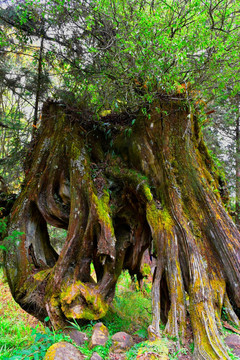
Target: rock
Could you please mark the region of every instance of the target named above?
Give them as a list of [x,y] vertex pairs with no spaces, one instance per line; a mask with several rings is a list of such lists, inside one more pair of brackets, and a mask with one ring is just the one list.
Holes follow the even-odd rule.
[[98,323],[94,325],[93,329],[93,333],[89,344],[89,348],[92,349],[93,347],[101,345],[101,346],[105,346],[106,343],[108,339],[109,333],[107,327],[102,323]]
[[74,329],[67,333],[68,336],[74,341],[76,345],[80,346],[84,344],[85,342],[89,340],[85,333]]
[[44,360],[83,360],[85,356],[80,353],[75,346],[69,343],[65,342],[60,342],[52,345],[47,351],[45,355]]
[[113,345],[112,346],[111,351],[116,352],[120,352],[125,351],[132,347],[134,344],[132,336],[124,332],[118,332],[112,336]]
[[235,355],[239,357],[240,357],[240,336],[235,334],[230,334],[232,335],[228,335],[225,339],[226,344],[227,344],[234,354]]
[[90,360],[102,360],[102,357],[96,352],[95,351],[92,355]]

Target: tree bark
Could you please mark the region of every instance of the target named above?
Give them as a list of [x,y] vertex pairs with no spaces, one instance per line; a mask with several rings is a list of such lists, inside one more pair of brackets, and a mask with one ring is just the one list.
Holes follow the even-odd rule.
[[[104,122],[112,122],[112,141],[107,142],[106,130],[92,121],[88,112],[78,118],[56,103],[44,104],[42,123],[28,162],[25,186],[12,211],[10,231],[17,229],[25,234],[7,253],[5,261],[9,283],[14,297],[23,308],[42,320],[48,315],[54,328],[64,327],[70,319],[98,319],[104,316],[113,297],[116,283],[122,269],[128,269],[131,275],[136,274],[140,278],[140,266],[143,253],[148,247],[153,248],[157,263],[153,280],[152,298],[153,302],[153,326],[158,333],[160,319],[165,325],[165,332],[183,341],[186,333],[186,317],[189,312],[194,339],[194,359],[229,359],[226,348],[220,337],[222,307],[230,319],[239,327],[238,313],[240,305],[240,234],[227,213],[221,198],[220,176],[216,171],[201,136],[196,116],[190,113],[184,99],[179,96],[174,99],[163,97],[147,108],[147,113],[139,112],[130,132],[128,127],[133,118],[110,115]],[[51,246],[46,223],[68,230],[65,244],[59,257]],[[90,267],[92,262],[97,276],[97,283],[91,278]],[[188,308],[185,300],[188,294],[190,303]]]
[[239,102],[240,100],[240,96],[236,96],[236,105],[238,109],[238,111],[236,115],[236,132],[235,130],[236,138],[236,217],[235,221],[238,228],[239,230],[240,226],[240,106]]
[[[38,119],[39,103],[40,94],[42,78],[42,62],[44,46],[44,38],[42,34],[39,51],[38,67],[37,84],[35,100],[34,113],[33,122],[33,126],[32,135],[33,137],[36,131]],[[45,31],[44,30],[43,28],[41,32]]]

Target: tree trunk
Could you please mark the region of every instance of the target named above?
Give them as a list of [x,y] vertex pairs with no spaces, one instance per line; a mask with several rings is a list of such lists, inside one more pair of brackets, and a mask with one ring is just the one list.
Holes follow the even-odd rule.
[[[38,68],[37,83],[35,101],[34,112],[33,123],[32,136],[34,136],[37,128],[38,115],[39,105],[40,92],[41,88],[42,78],[42,62],[44,46],[44,38],[42,34],[39,51]],[[44,28],[41,30],[44,31]]]
[[[183,341],[185,336],[187,311],[190,315],[195,344],[194,359],[229,359],[228,354],[219,334],[221,314],[223,307],[230,320],[239,326],[239,321],[235,313],[240,306],[240,237],[236,227],[226,212],[221,197],[220,178],[212,163],[202,139],[195,115],[190,114],[184,99],[178,96],[174,100],[166,97],[158,100],[143,113],[139,112],[132,128],[127,127],[132,121],[131,117],[110,115],[104,118],[105,128],[92,120],[89,113],[83,113],[79,118],[69,113],[60,105],[52,103],[44,104],[42,124],[28,160],[28,170],[26,175],[25,186],[12,211],[10,230],[18,230],[25,233],[6,254],[6,264],[8,279],[14,298],[27,311],[42,320],[48,315],[54,328],[64,327],[70,319],[98,319],[104,316],[113,297],[116,282],[123,268],[141,278],[140,265],[143,252],[149,247],[153,249],[157,264],[153,280],[153,326],[158,333],[160,318],[165,324],[165,332]],[[50,244],[46,223],[68,230],[65,244],[59,257]],[[91,262],[94,266],[97,277],[97,283],[91,278],[90,269]],[[107,137],[110,132],[106,125],[111,124],[112,142]],[[186,302],[187,294],[190,303],[188,308]]]
[[236,96],[236,106],[238,110],[236,114],[236,132],[235,130],[236,138],[236,186],[236,216],[235,221],[238,228],[239,230],[240,226],[240,105],[239,100],[240,102],[240,96]]

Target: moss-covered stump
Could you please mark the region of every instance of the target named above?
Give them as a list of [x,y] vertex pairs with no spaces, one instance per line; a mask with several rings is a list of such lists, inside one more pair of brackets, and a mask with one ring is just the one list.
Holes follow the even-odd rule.
[[[12,210],[9,234],[15,230],[23,232],[22,238],[11,245],[5,260],[8,279],[14,299],[27,311],[42,320],[48,316],[53,327],[58,328],[68,325],[68,320],[99,319],[105,315],[114,295],[115,286],[122,269],[127,269],[141,281],[141,258],[147,247],[156,261],[152,290],[153,312],[152,326],[157,336],[159,335],[159,320],[165,325],[165,333],[175,338],[180,343],[186,337],[186,316],[190,315],[194,339],[194,359],[228,359],[227,350],[219,334],[222,310],[235,325],[239,327],[240,287],[240,234],[227,213],[222,199],[227,199],[222,177],[215,168],[202,139],[196,116],[188,106],[184,98],[164,96],[133,116],[129,115],[109,116],[97,122],[89,112],[76,115],[68,112],[64,106],[50,102],[43,107],[42,123],[27,159],[25,185]],[[68,230],[66,240],[59,256],[55,251],[49,238],[47,224]],[[96,274],[96,282],[92,276],[93,267]],[[189,309],[185,304],[189,297]]]

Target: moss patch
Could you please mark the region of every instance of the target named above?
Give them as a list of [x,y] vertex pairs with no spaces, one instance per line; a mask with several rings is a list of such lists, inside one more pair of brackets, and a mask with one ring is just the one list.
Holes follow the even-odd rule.
[[79,281],[65,288],[62,292],[60,296],[61,308],[67,318],[71,318],[92,320],[96,320],[102,318],[106,313],[108,309],[108,306],[105,302],[102,297],[97,291],[95,287],[90,284],[86,284]]

